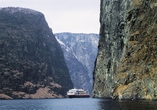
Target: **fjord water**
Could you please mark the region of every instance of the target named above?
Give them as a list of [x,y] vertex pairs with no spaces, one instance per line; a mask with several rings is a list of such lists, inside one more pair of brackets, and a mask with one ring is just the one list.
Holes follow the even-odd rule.
[[76,98],[70,99],[66,98],[68,99],[41,99],[31,100],[33,99],[27,100],[0,100],[0,110],[157,110],[157,101],[119,101],[108,99],[102,99],[84,98]]

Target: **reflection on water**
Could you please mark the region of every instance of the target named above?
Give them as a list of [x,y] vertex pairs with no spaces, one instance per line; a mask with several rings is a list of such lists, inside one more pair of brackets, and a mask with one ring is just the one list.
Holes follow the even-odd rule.
[[108,99],[101,99],[83,98],[76,98],[70,99],[66,98],[68,99],[45,99],[27,100],[0,100],[0,110],[157,110],[157,101],[123,101],[119,101]]
[[157,110],[157,101],[139,100],[141,101],[133,101],[123,100],[125,101],[110,100],[100,99],[102,100],[99,100],[98,104],[100,108],[98,109],[101,110]]

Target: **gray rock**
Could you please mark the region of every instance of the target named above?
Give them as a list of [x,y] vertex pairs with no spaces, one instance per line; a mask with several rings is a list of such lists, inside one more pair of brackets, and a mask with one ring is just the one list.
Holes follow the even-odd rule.
[[155,31],[157,28],[157,13],[156,15],[157,8],[156,1],[140,0],[101,0],[100,25],[101,23],[100,34],[99,47],[98,51],[98,55],[94,72],[94,78],[93,97],[109,97],[121,99],[150,99],[155,100],[157,99],[156,94],[157,81],[155,80],[157,77],[156,73],[157,63],[157,45],[156,40],[157,31]]
[[82,88],[89,91],[89,93],[92,93],[92,79],[93,79],[92,75],[94,67],[94,63],[97,53],[97,48],[99,36],[98,34],[89,34],[77,33],[79,34],[73,33],[68,33],[64,32],[66,33],[59,33],[55,34],[55,35],[59,42],[61,46],[64,53],[64,58],[65,56],[66,63],[69,69],[70,75],[74,85],[74,87],[78,88]]

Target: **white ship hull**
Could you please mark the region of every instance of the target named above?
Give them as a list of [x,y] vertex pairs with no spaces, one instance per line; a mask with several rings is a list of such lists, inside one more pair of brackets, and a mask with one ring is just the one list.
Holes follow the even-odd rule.
[[67,92],[67,96],[70,98],[89,98],[90,96],[90,95],[86,93],[83,89],[72,89]]

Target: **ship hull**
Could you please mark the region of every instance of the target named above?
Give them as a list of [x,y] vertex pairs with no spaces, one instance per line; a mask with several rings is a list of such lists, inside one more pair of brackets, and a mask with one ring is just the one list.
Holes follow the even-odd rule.
[[69,98],[89,98],[91,96],[89,95],[68,95]]

